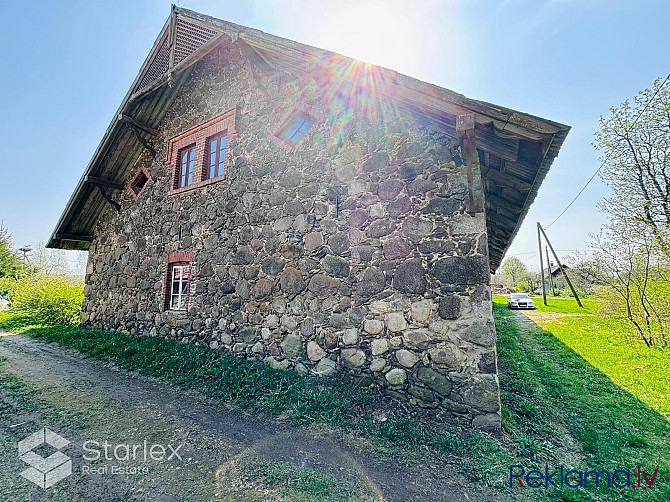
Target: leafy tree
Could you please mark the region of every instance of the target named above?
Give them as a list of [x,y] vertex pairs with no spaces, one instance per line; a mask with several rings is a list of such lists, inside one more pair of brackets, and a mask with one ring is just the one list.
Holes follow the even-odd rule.
[[0,222],[0,277],[19,278],[23,273],[24,269],[22,260],[12,250],[11,236],[5,227]]
[[660,245],[660,251],[670,256],[670,158],[670,86],[666,81],[655,80],[650,88],[643,90],[632,101],[627,100],[617,108],[611,108],[609,119],[600,118],[600,129],[596,134],[594,146],[603,153],[603,167],[600,174],[601,178],[613,190],[613,195],[601,201],[600,207],[616,221],[625,221],[630,224],[648,229]]
[[516,285],[518,281],[520,281],[525,273],[527,273],[527,269],[524,263],[516,257],[510,257],[503,263],[501,267],[503,274],[510,282],[512,286]]
[[526,286],[525,291],[531,293],[541,287],[541,280],[540,273],[535,271],[529,270],[522,274],[522,282],[524,282]]

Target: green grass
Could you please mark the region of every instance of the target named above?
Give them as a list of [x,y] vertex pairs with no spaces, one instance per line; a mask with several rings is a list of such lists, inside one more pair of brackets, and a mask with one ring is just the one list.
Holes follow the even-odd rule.
[[[588,302],[589,313],[563,316],[547,321],[546,329],[530,323],[519,325],[518,318],[496,299],[494,310],[497,330],[504,436],[502,440],[442,425],[438,428],[421,420],[420,416],[394,417],[379,423],[371,413],[384,405],[367,392],[334,382],[304,378],[290,371],[278,370],[219,351],[178,343],[158,337],[135,336],[90,329],[51,327],[25,330],[30,337],[66,346],[94,358],[114,362],[121,367],[166,380],[185,389],[192,389],[219,400],[229,402],[256,413],[285,418],[295,424],[327,424],[336,431],[353,432],[383,446],[394,458],[434,463],[444,469],[460,471],[470,483],[492,486],[506,494],[530,496],[533,500],[670,501],[670,423],[661,415],[667,403],[667,357],[661,350],[651,353],[625,344],[595,313],[598,302]],[[510,463],[543,469],[545,465],[582,469],[635,469],[639,463],[648,472],[660,467],[653,489],[642,490],[600,489],[525,490],[507,485]],[[294,474],[279,472],[264,481],[288,490],[304,482],[318,492],[327,480],[296,481]],[[571,299],[550,299],[551,312],[570,313],[578,308]],[[309,474],[299,474],[301,480],[309,480]]]
[[125,369],[138,371],[143,374],[164,379],[182,388],[198,391],[212,398],[233,402],[239,406],[254,412],[283,417],[295,425],[315,422],[328,424],[336,422],[346,410],[362,406],[371,400],[371,395],[337,382],[303,378],[295,372],[274,370],[266,365],[243,359],[223,351],[215,351],[202,347],[181,344],[161,338],[137,336],[91,329],[57,326],[26,329],[25,333],[33,338],[62,345],[94,358],[112,362]]
[[[547,297],[547,301],[548,305],[544,306],[542,296],[532,296],[537,311],[546,312],[565,313],[586,314],[595,312],[599,304],[598,300],[591,298],[580,298],[583,308],[579,306],[574,298],[556,297]],[[494,301],[499,304],[503,305],[507,305],[507,296],[503,295],[494,295]]]
[[[582,300],[586,309],[580,309],[572,299],[550,298],[548,307],[543,305],[541,301],[535,303],[538,311],[571,314],[579,314],[552,318],[543,318],[536,321],[539,326],[549,332],[615,383],[670,420],[670,352],[670,348],[657,347],[649,348],[635,336],[625,318],[608,318],[597,315],[599,304],[594,299]],[[506,297],[496,295],[494,299],[497,304],[506,305]]]
[[258,483],[268,488],[276,490],[291,501],[302,502],[334,502],[357,501],[362,502],[376,500],[366,485],[360,481],[343,478],[312,468],[302,467],[286,462],[274,462],[255,459],[244,461],[240,467],[243,475],[247,480]]
[[[603,320],[594,315],[563,316],[546,323],[546,329],[532,324],[526,329],[519,329],[515,316],[497,298],[494,307],[497,323],[499,357],[503,411],[503,424],[516,446],[518,455],[535,465],[563,465],[580,469],[635,469],[639,463],[648,472],[660,467],[655,488],[630,493],[614,489],[584,490],[566,489],[553,493],[558,500],[628,500],[665,501],[670,499],[670,455],[670,427],[667,420],[651,407],[662,393],[646,402],[613,382],[606,373],[614,364],[634,370],[636,363],[627,358],[630,351],[638,352],[640,347],[628,347],[622,339],[607,341],[611,333],[603,325]],[[664,373],[653,370],[643,377],[656,389],[664,386],[667,400],[667,367]],[[588,356],[595,354],[609,354],[607,359],[603,357],[591,363],[575,349],[580,349]],[[654,361],[659,354],[651,352],[640,356]],[[577,348],[569,345],[578,340]]]

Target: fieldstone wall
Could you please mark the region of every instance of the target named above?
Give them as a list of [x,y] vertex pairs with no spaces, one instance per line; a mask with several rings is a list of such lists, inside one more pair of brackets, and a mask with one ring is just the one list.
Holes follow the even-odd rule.
[[[444,409],[482,429],[497,430],[500,426],[500,409],[481,180],[475,172],[476,216],[467,215],[468,190],[465,166],[456,167],[448,147],[450,136],[421,128],[417,119],[384,108],[350,102],[347,88],[329,92],[311,80],[284,75],[263,76],[262,87],[235,45],[224,47],[198,63],[160,127],[156,159],[144,155],[138,163],[151,173],[151,183],[136,202],[128,192],[118,195],[122,213],[110,210],[97,229],[89,254],[82,321],[86,325],[176,339],[263,360],[274,368],[291,368],[304,374],[343,378],[361,386],[377,386],[398,399],[423,407]],[[229,143],[232,155],[226,180],[183,194],[168,196],[173,167],[164,165],[169,138],[236,107],[238,137]],[[194,252],[189,312],[163,311],[162,298],[166,254],[183,251]],[[307,140],[291,153],[268,139],[298,102],[310,105],[317,120]]]

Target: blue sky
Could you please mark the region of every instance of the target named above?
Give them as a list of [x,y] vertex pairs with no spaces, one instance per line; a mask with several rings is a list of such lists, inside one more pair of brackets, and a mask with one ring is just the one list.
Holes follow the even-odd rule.
[[[381,65],[479,99],[572,125],[572,129],[508,255],[517,255],[531,265],[537,264],[535,222],[551,223],[599,166],[598,154],[590,147],[599,117],[670,71],[668,54],[670,2],[577,0],[439,1],[356,0],[234,1],[180,0],[179,5],[254,28]],[[13,234],[16,247],[47,240],[75,186],[170,11],[169,1],[117,0],[113,2],[81,1],[41,2],[15,2],[3,4],[4,27],[0,34],[0,113],[0,144],[3,154],[0,166],[0,218]],[[558,250],[583,249],[605,219],[595,205],[608,191],[597,178],[563,217],[548,232]]]

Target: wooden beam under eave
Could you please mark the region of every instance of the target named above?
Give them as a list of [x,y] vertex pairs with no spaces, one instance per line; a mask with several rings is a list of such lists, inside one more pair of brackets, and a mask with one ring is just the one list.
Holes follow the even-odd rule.
[[511,233],[516,226],[518,222],[511,219],[505,216],[490,210],[487,214],[487,218],[496,224],[502,226],[506,230],[507,230]]
[[53,236],[55,240],[67,241],[84,242],[92,242],[94,236],[88,235],[76,235],[64,233],[58,233]]
[[486,202],[495,208],[498,207],[502,208],[511,213],[519,215],[523,211],[523,207],[520,207],[509,201],[492,193],[488,192],[485,195]]
[[532,185],[515,177],[508,173],[503,174],[495,170],[482,167],[481,172],[483,177],[493,182],[498,185],[504,185],[524,193],[529,192],[532,186]]
[[141,130],[155,137],[159,136],[159,131],[140,123],[128,115],[119,112],[117,118],[120,122],[125,123],[131,126]]
[[90,184],[94,186],[101,186],[119,190],[122,190],[124,187],[124,185],[105,179],[87,175],[84,179],[85,182]]
[[474,191],[473,169],[480,169],[479,155],[477,149],[475,137],[475,113],[466,113],[457,115],[455,125],[457,134],[460,138],[462,154],[466,165],[467,180],[468,188],[468,213],[473,217],[478,210],[484,209],[476,207]]

